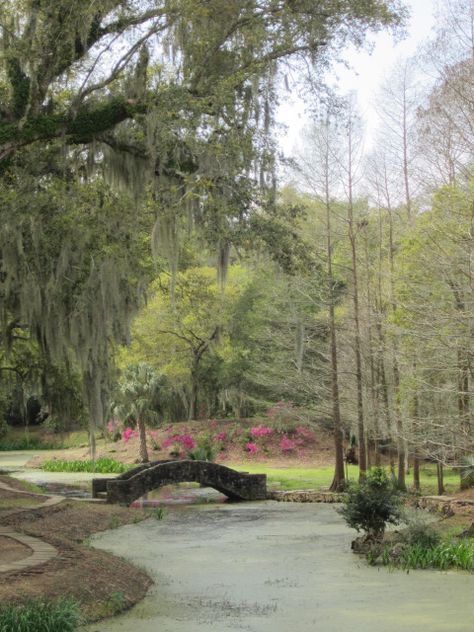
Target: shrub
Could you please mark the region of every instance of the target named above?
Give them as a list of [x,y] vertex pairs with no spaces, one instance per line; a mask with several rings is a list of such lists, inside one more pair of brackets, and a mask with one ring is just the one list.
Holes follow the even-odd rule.
[[72,632],[77,629],[80,622],[79,608],[77,603],[68,599],[63,599],[54,603],[50,603],[39,601],[32,601],[25,604],[6,604],[0,606],[0,632]]
[[193,449],[187,450],[186,455],[189,459],[214,462],[219,451],[220,445],[215,443],[214,442],[211,436],[206,434],[198,438],[196,446]]
[[347,491],[347,497],[343,507],[339,511],[348,525],[358,531],[362,530],[372,539],[381,539],[387,524],[398,524],[401,519],[401,501],[398,491],[383,468],[377,467],[368,472],[366,480],[362,484],[350,486]]
[[418,511],[404,516],[408,527],[401,532],[401,540],[409,546],[419,546],[425,549],[429,549],[433,548],[439,544],[441,539],[440,534],[433,529],[427,521],[425,515]]

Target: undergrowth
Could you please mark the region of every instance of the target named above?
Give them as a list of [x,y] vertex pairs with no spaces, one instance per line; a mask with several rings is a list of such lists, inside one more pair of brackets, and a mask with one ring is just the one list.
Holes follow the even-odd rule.
[[0,451],[8,451],[31,450],[48,450],[57,448],[57,444],[46,442],[36,437],[20,436],[22,437],[18,437],[0,440]]

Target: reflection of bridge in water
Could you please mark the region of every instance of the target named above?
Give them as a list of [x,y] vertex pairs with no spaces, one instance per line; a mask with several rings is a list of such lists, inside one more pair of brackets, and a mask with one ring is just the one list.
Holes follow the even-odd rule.
[[265,474],[251,474],[237,471],[222,465],[205,461],[183,460],[176,461],[159,461],[141,465],[114,478],[93,479],[92,486],[93,498],[105,497],[108,502],[128,505],[145,494],[162,486],[184,482],[196,482],[206,487],[212,487],[233,500],[264,500],[267,496]]

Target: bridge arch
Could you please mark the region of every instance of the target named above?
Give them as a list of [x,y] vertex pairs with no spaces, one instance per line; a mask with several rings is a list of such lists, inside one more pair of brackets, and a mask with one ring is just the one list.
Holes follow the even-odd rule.
[[93,480],[93,496],[97,497],[105,491],[108,502],[128,505],[145,494],[164,485],[186,482],[196,482],[215,489],[234,500],[262,500],[267,497],[266,484],[266,474],[250,474],[237,471],[222,465],[205,461],[186,460],[160,461],[139,466],[115,478]]

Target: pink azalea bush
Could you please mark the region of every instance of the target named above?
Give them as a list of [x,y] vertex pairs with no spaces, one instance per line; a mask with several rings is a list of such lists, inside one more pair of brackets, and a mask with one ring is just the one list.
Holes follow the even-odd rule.
[[261,426],[252,427],[250,431],[253,437],[259,438],[268,437],[272,435],[273,433],[273,429],[267,426],[259,425]]
[[129,427],[128,427],[124,429],[122,433],[122,439],[125,443],[129,443],[128,442],[133,435],[134,433],[133,429]]
[[288,452],[294,450],[296,446],[297,445],[295,441],[290,439],[287,435],[284,435],[280,441],[280,447],[283,452]]
[[166,449],[172,446],[179,446],[182,451],[188,451],[194,449],[196,445],[196,443],[192,436],[188,434],[175,434],[168,437],[162,442],[162,448]]
[[255,443],[251,442],[247,442],[245,446],[248,452],[252,454],[254,454],[258,452],[259,450],[258,446]]

